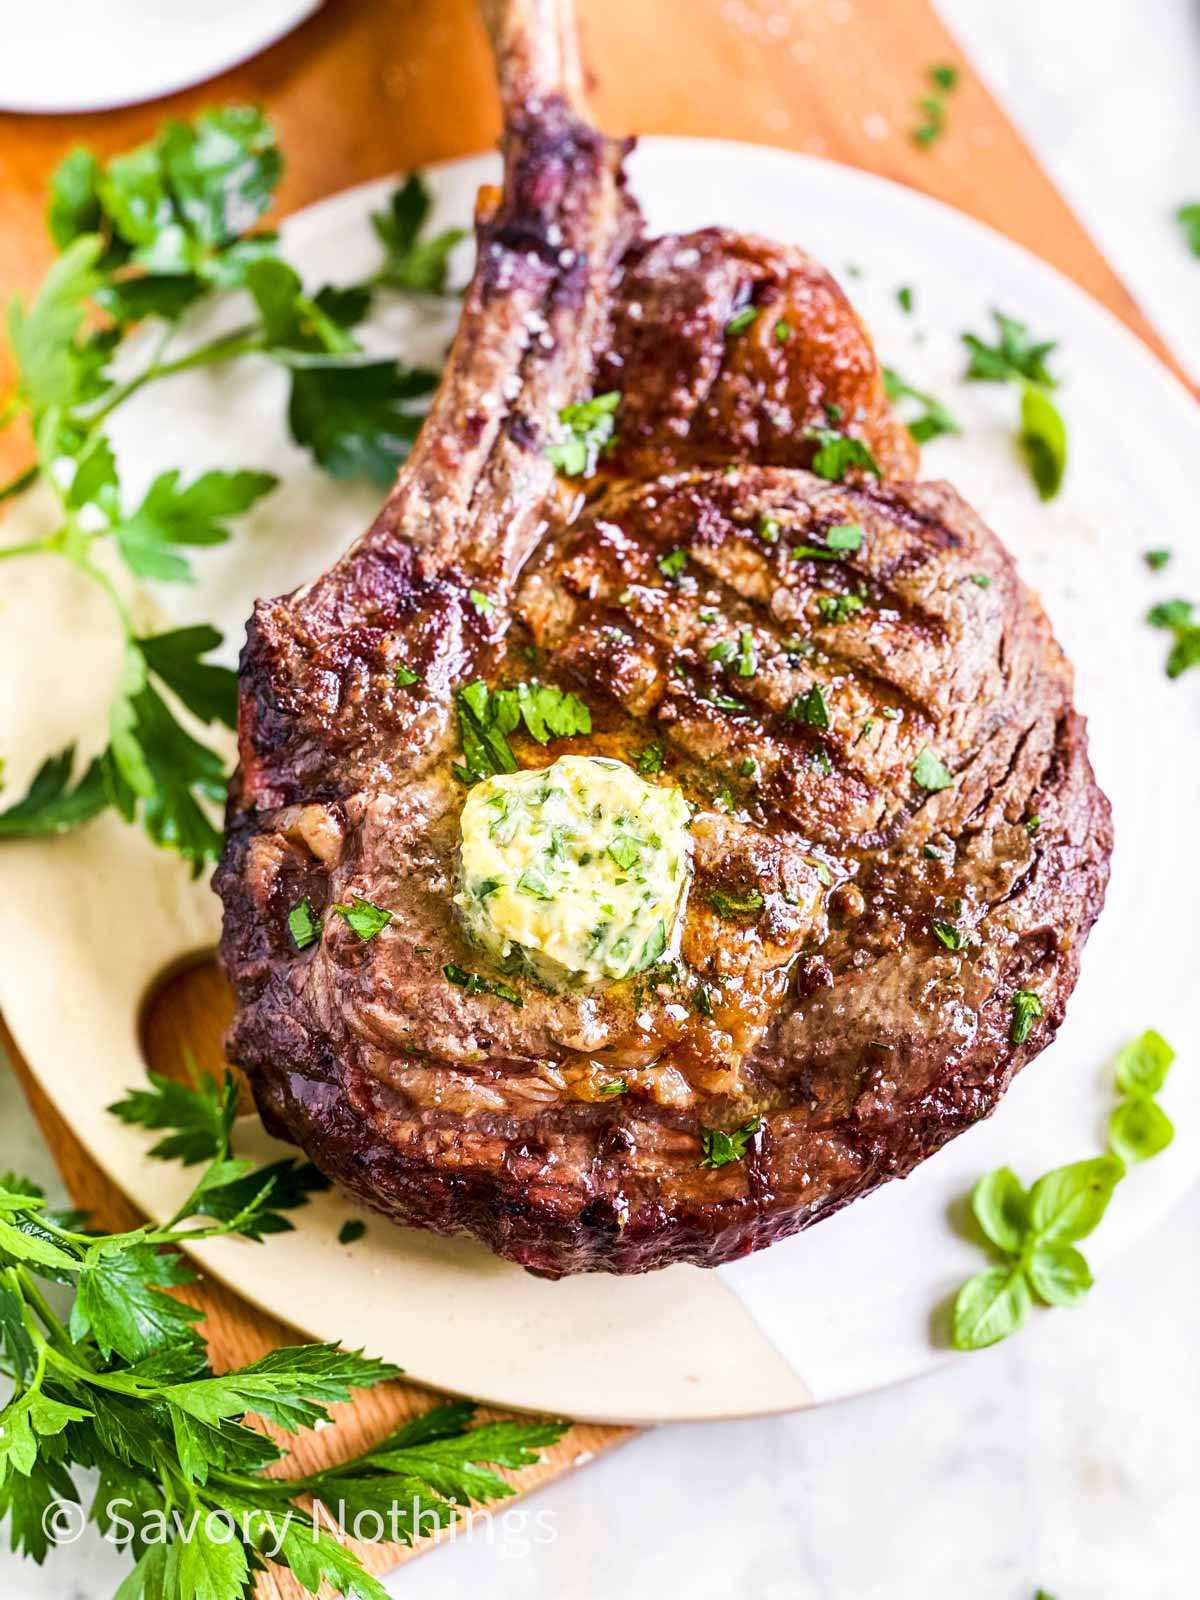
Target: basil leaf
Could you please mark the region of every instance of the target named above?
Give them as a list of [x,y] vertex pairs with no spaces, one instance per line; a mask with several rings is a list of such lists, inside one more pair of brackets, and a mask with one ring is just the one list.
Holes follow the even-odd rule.
[[971,1198],[972,1211],[986,1237],[1001,1250],[1014,1255],[1019,1253],[1029,1229],[1029,1194],[1009,1167],[1001,1167],[985,1175],[976,1185]]
[[1048,501],[1057,495],[1061,487],[1067,464],[1067,440],[1065,424],[1055,406],[1041,390],[1031,385],[1026,385],[1022,397],[1019,441],[1041,501]]
[[1103,1156],[1078,1162],[1056,1169],[1037,1180],[1030,1193],[1030,1224],[1040,1242],[1072,1242],[1083,1238],[1092,1232],[1103,1216],[1116,1185],[1124,1175],[1124,1164],[1112,1156]]
[[953,1316],[953,1345],[959,1350],[975,1350],[991,1346],[1018,1330],[1025,1323],[1032,1305],[1032,1299],[1027,1281],[1020,1268],[1009,1266],[989,1268],[967,1281],[960,1290],[955,1300]]
[[1119,1159],[1131,1165],[1152,1158],[1170,1145],[1174,1137],[1174,1127],[1168,1116],[1154,1100],[1147,1095],[1139,1093],[1120,1103],[1113,1111],[1109,1121],[1108,1138],[1110,1148]]
[[1200,257],[1200,203],[1194,202],[1182,205],[1176,212],[1176,219],[1182,227],[1187,244],[1193,255]]
[[1147,1030],[1137,1039],[1124,1046],[1117,1055],[1115,1076],[1118,1089],[1124,1094],[1144,1093],[1148,1095],[1156,1094],[1163,1087],[1170,1067],[1175,1058],[1175,1052],[1168,1042],[1155,1030]]
[[1049,1242],[1037,1245],[1030,1257],[1027,1268],[1029,1280],[1035,1293],[1048,1305],[1065,1306],[1078,1304],[1086,1295],[1094,1283],[1092,1275],[1084,1256],[1071,1245]]

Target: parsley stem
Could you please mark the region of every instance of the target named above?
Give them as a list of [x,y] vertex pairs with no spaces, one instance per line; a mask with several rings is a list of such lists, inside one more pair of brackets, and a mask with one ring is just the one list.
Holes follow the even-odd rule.
[[0,560],[47,552],[54,547],[48,539],[36,540],[0,547]]
[[75,1348],[65,1328],[39,1289],[27,1268],[19,1267],[16,1271],[20,1294],[37,1315],[54,1345],[64,1345],[69,1349]]
[[150,382],[198,367],[216,363],[264,349],[262,334],[258,324],[247,324],[220,336],[185,355],[167,363],[159,360],[165,343],[143,370],[114,391],[89,419],[89,431],[94,432],[111,413]]
[[0,488],[0,502],[16,496],[32,485],[40,473],[40,467],[35,464],[26,469]]

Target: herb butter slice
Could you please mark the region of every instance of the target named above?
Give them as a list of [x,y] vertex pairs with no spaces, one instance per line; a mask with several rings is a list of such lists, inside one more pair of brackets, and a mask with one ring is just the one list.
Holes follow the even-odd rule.
[[455,899],[469,934],[502,963],[526,967],[548,984],[591,984],[622,978],[663,958],[671,946],[690,871],[689,809],[678,788],[649,784],[622,761],[598,757],[563,756],[545,769],[492,776],[471,789],[461,818],[461,891]]

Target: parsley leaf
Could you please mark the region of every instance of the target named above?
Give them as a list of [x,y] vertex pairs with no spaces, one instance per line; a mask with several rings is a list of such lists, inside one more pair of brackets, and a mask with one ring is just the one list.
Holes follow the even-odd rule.
[[367,1224],[361,1219],[353,1218],[343,1223],[338,1234],[338,1242],[343,1245],[350,1245],[361,1239],[367,1231]]
[[375,905],[357,894],[350,904],[335,903],[329,908],[343,919],[361,943],[374,939],[392,921],[393,915],[390,911]]
[[197,625],[137,638],[136,644],[148,667],[199,720],[206,723],[219,722],[233,730],[237,725],[237,676],[230,669],[199,659],[222,644],[222,636],[210,625]]
[[1010,1039],[1015,1044],[1023,1044],[1031,1033],[1035,1021],[1044,1015],[1044,1007],[1040,998],[1036,993],[1026,990],[1019,990],[1011,997],[1012,1016],[1010,1028]]
[[493,774],[515,772],[518,766],[506,736],[522,724],[535,741],[545,746],[551,738],[565,738],[592,732],[591,714],[584,702],[572,692],[534,682],[522,682],[515,687],[489,691],[484,680],[477,680],[457,692],[456,699],[465,764],[454,769],[461,780],[470,784]]
[[[220,853],[221,837],[200,801],[224,804],[226,785],[224,763],[217,753],[198,742],[180,725],[156,690],[143,679],[139,688],[117,692],[112,712],[112,737],[105,758],[105,779],[113,804],[128,822],[139,816],[153,843],[177,850],[191,865],[196,876],[205,862]],[[142,669],[134,668],[129,682],[136,683]]]
[[893,368],[885,367],[883,371],[885,390],[890,401],[911,400],[922,409],[904,423],[912,438],[921,444],[941,435],[962,433],[956,420],[939,400],[907,383]]
[[817,442],[818,448],[809,467],[812,472],[831,481],[842,481],[851,469],[860,469],[881,480],[882,472],[867,445],[857,438],[829,429],[809,430],[805,437]]
[[1150,625],[1171,632],[1174,636],[1174,642],[1166,663],[1167,676],[1173,679],[1200,663],[1200,618],[1196,617],[1193,603],[1178,598],[1156,604],[1147,613],[1146,620]]
[[334,478],[349,478],[362,473],[384,488],[390,485],[401,462],[407,457],[424,418],[424,403],[436,384],[436,375],[429,370],[388,360],[359,362],[349,365],[302,365],[293,370],[288,422],[295,441],[310,450],[318,464]]
[[135,1089],[107,1109],[126,1124],[154,1130],[169,1129],[174,1131],[150,1148],[149,1155],[161,1159],[176,1159],[188,1166],[228,1156],[234,1120],[238,1110],[238,1094],[232,1074],[227,1071],[221,1081],[207,1074],[195,1073],[191,1082],[179,1082],[153,1072],[148,1073],[149,1088]]
[[115,525],[114,534],[123,559],[138,577],[187,583],[193,579],[189,564],[171,547],[214,545],[231,537],[225,520],[246,510],[276,486],[277,480],[269,474],[250,472],[227,473],[216,471],[206,473],[184,490],[179,487],[180,472],[173,470],[157,476],[134,514]]
[[10,303],[8,317],[9,340],[19,375],[19,392],[37,421],[50,407],[70,407],[98,397],[105,387],[78,336],[84,319],[86,300],[99,282],[96,266],[102,241],[87,234],[70,245],[49,270],[31,306],[27,310],[18,299]]
[[456,245],[467,236],[467,230],[459,227],[446,228],[427,240],[420,237],[431,208],[431,199],[427,186],[419,173],[410,173],[402,186],[393,192],[384,211],[371,213],[371,223],[384,250],[384,261],[377,275],[378,282],[395,288],[439,295],[447,294],[447,277],[450,257]]
[[807,691],[794,697],[786,709],[784,718],[788,721],[797,721],[809,726],[826,729],[830,726],[828,707],[821,687],[814,683]]
[[679,547],[675,547],[670,550],[659,554],[655,559],[655,565],[665,578],[672,581],[681,575],[686,565],[688,558],[687,552]]
[[523,1000],[519,992],[506,983],[487,979],[477,973],[469,972],[454,964],[448,964],[443,967],[443,974],[449,982],[464,989],[469,995],[488,994],[504,1000],[517,1007],[523,1006]]
[[973,333],[964,333],[961,339],[971,355],[964,377],[972,381],[997,382],[1024,381],[1042,388],[1053,388],[1058,385],[1046,365],[1046,360],[1057,347],[1057,341],[1034,341],[1026,325],[998,310],[992,310],[999,336],[995,344],[989,345]]
[[745,1158],[752,1140],[762,1126],[762,1115],[754,1115],[729,1132],[702,1126],[700,1135],[702,1152],[700,1167],[709,1170],[714,1170]]
[[619,392],[612,391],[578,403],[565,405],[559,412],[559,421],[568,431],[566,438],[545,447],[544,454],[565,477],[590,476],[594,471],[599,457],[612,444],[615,428],[615,414],[621,398]]
[[288,913],[287,922],[289,933],[297,950],[305,949],[319,939],[322,931],[321,921],[315,914],[310,899],[306,896],[292,906]]
[[912,764],[911,770],[914,781],[922,788],[930,792],[937,792],[953,786],[954,778],[932,749],[928,746],[924,746]]
[[728,920],[736,916],[761,910],[765,904],[764,895],[757,889],[753,889],[742,895],[736,895],[717,889],[711,889],[707,899],[722,919]]
[[48,758],[38,768],[24,795],[0,813],[0,838],[44,836],[68,832],[89,821],[108,806],[101,759],[93,759],[72,789],[70,783],[74,760],[74,745]]
[[661,742],[653,741],[640,752],[636,758],[635,764],[637,772],[644,777],[656,774],[662,770],[665,758],[665,749]]

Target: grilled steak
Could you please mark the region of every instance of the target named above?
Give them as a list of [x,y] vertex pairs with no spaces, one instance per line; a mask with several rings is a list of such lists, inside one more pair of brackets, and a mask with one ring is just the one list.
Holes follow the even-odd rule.
[[[412,455],[374,525],[329,574],[254,611],[242,662],[240,752],[217,887],[226,905],[222,956],[240,1000],[229,1052],[247,1071],[264,1119],[364,1203],[408,1224],[473,1236],[539,1274],[721,1263],[804,1227],[917,1164],[994,1107],[1014,1072],[1048,1044],[1061,1020],[1105,888],[1111,835],[1061,651],[1003,547],[947,484],[916,483],[913,445],[889,414],[871,344],[833,280],[800,252],[714,230],[647,242],[621,176],[625,147],[598,135],[579,112],[570,34],[552,0],[496,0],[488,7],[506,114],[504,189],[480,199],[477,266],[443,384]],[[591,734],[541,743],[519,726],[508,735],[521,768],[541,767],[568,751],[623,760],[690,802],[691,883],[675,946],[619,982],[565,990],[501,968],[471,939],[456,910],[463,788],[457,697],[467,684],[503,685],[531,678],[577,693],[591,711]],[[564,480],[547,455],[566,405],[618,391],[613,444],[587,479]],[[362,929],[334,910],[363,901],[391,915],[382,930]],[[301,905],[313,926],[298,940],[288,916]]]

